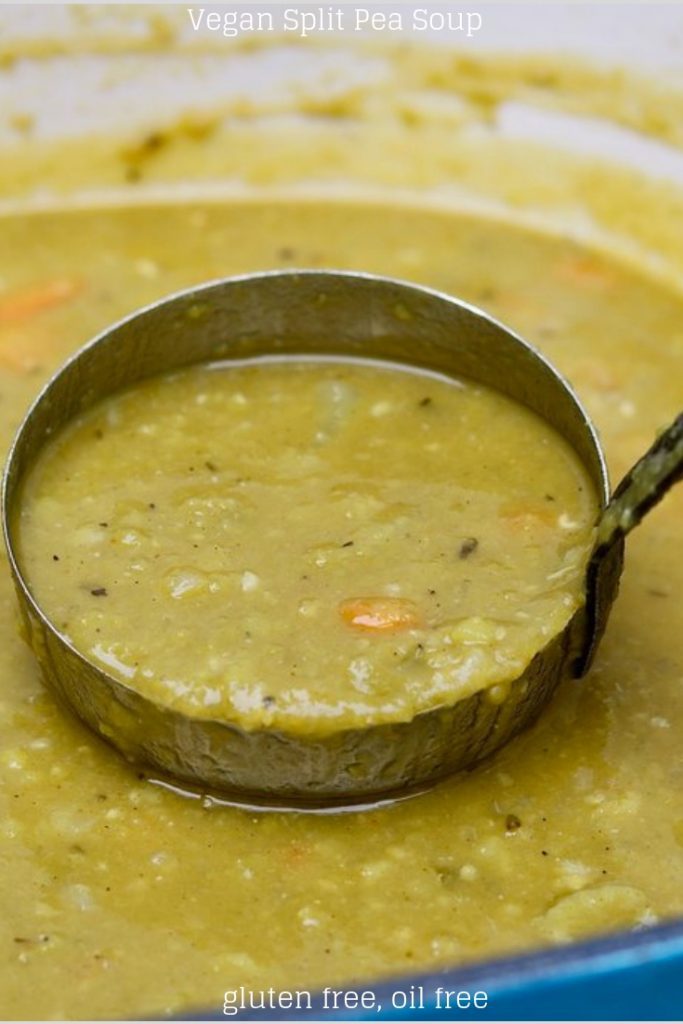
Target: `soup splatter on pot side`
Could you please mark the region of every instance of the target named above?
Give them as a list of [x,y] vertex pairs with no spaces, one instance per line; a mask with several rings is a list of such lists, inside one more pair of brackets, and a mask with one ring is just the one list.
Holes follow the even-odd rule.
[[[351,815],[266,814],[201,804],[162,789],[143,778],[59,707],[42,687],[33,658],[17,634],[14,599],[6,566],[0,580],[3,641],[0,645],[0,857],[1,1012],[7,1016],[118,1016],[218,1003],[226,987],[306,987],[363,980],[567,941],[595,932],[641,926],[682,911],[683,792],[682,788],[683,678],[680,536],[682,495],[674,491],[630,540],[621,592],[595,665],[586,680],[565,685],[537,725],[484,766],[403,804]],[[41,381],[73,348],[118,316],[171,290],[217,276],[282,264],[325,265],[407,276],[481,304],[538,344],[572,380],[598,424],[616,479],[681,406],[682,300],[642,275],[561,240],[451,213],[357,203],[247,203],[92,210],[7,217],[0,236],[0,425],[6,444]],[[410,254],[397,242],[410,238]]]

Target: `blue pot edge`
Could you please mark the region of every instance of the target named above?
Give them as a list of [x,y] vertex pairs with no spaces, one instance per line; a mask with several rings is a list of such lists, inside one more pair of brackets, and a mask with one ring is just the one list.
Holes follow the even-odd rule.
[[[357,1012],[323,1009],[321,990],[312,993],[312,1008],[294,1011],[273,1009],[241,1011],[227,1016],[220,1007],[170,1016],[171,1020],[265,1020],[282,1021],[301,1020],[394,1021],[440,1020],[677,1020],[683,1019],[683,918],[632,932],[620,933],[574,944],[469,964],[458,968],[385,978],[374,984],[368,980],[331,987],[348,991],[372,990],[383,1008]],[[483,1009],[444,1010],[436,1008],[435,995],[437,987],[451,991],[486,992],[489,1004]],[[416,992],[421,985],[425,994],[424,1005],[418,1009],[392,1008],[392,997],[398,991],[409,992],[412,986]]]

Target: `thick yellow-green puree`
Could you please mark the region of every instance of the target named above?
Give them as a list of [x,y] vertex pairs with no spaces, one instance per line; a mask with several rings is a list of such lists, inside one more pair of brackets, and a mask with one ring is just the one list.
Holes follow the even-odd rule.
[[49,444],[25,490],[20,526],[21,560],[38,603],[79,650],[141,692],[177,709],[245,725],[315,733],[406,719],[486,687],[498,701],[539,649],[564,627],[581,600],[596,505],[591,482],[569,445],[530,410],[480,385],[370,362],[284,359],[196,368],[139,385],[98,405]]
[[[673,492],[630,540],[622,589],[594,667],[586,680],[566,683],[538,724],[478,770],[395,806],[346,815],[259,814],[184,798],[139,777],[120,757],[62,710],[40,684],[36,663],[18,635],[9,572],[0,576],[0,951],[0,1011],[9,1017],[137,1015],[219,1001],[226,988],[306,987],[363,980],[575,939],[593,931],[642,926],[683,910],[683,717],[682,494]],[[354,267],[411,278],[478,302],[535,341],[573,381],[598,423],[615,478],[629,466],[680,406],[683,302],[675,292],[569,242],[443,211],[364,203],[255,202],[47,213],[5,218],[0,235],[0,429],[5,444],[42,379],[78,344],[125,312],[180,287],[220,275],[279,265]],[[116,640],[105,610],[116,606],[120,577],[71,573],[72,553],[44,569],[54,596],[101,617],[107,644]],[[127,523],[111,501],[96,495],[96,516],[83,507],[84,551],[91,531],[106,566],[109,533],[123,545],[127,530],[155,540],[154,516],[166,515],[153,476],[139,495],[159,506]],[[333,522],[309,544],[311,565],[299,574],[345,573],[372,532],[367,517],[349,533]],[[225,450],[207,438],[185,491],[189,523],[211,484],[227,498]],[[276,582],[253,555],[230,565],[238,601],[259,600]],[[447,531],[452,572],[477,586],[474,569],[493,537],[462,562],[457,556],[461,536],[479,536],[479,525]],[[168,607],[210,606],[209,593],[171,597],[184,581],[162,577]],[[402,583],[401,574],[354,586],[344,577],[344,598],[375,596],[380,584]],[[436,407],[409,412],[416,432],[440,414]],[[210,574],[212,562],[182,559],[176,570]],[[243,592],[244,572],[257,576],[264,591]],[[433,616],[429,594],[404,594]],[[573,517],[579,510],[570,487],[560,503]],[[543,501],[543,490],[528,482],[528,494]],[[324,629],[343,631],[333,612]],[[108,596],[76,590],[76,580]],[[432,585],[416,568],[420,591]],[[424,381],[408,382],[422,397]]]

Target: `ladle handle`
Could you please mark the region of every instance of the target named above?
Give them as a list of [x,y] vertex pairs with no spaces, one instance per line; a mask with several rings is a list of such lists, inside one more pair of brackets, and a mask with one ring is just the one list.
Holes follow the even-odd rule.
[[620,556],[613,560],[609,556],[631,530],[638,525],[646,513],[659,502],[672,486],[683,479],[683,412],[657,438],[653,444],[624,477],[614,492],[598,523],[596,541],[588,566],[586,608],[587,618],[586,645],[574,667],[575,675],[580,678],[590,666],[601,632],[599,624],[603,618],[600,612],[603,592],[609,589],[611,581],[607,580],[612,570],[611,561],[621,562]]
[[660,501],[668,490],[683,478],[683,412],[659,435],[653,444],[625,476],[615,490],[607,507],[600,518],[592,559],[598,558],[619,539],[627,535],[642,519],[645,514]]

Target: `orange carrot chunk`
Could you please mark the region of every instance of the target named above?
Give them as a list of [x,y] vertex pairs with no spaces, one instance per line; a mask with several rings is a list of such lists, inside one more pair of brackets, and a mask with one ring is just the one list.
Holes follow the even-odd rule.
[[558,513],[556,506],[550,502],[544,504],[528,501],[513,501],[502,504],[499,510],[499,515],[503,525],[513,532],[546,530],[557,525]]
[[80,279],[65,277],[48,280],[37,284],[14,289],[6,293],[0,293],[0,324],[14,323],[29,319],[37,313],[60,305],[74,298],[83,289],[83,283]]
[[561,260],[556,267],[556,273],[559,280],[565,283],[583,288],[598,290],[605,290],[611,287],[616,281],[616,276],[614,270],[607,262],[596,255],[586,254],[580,254],[575,256],[569,256]]
[[368,632],[387,631],[397,631],[419,627],[421,623],[419,612],[414,602],[403,598],[378,596],[376,597],[358,597],[345,600],[339,603],[339,612],[345,624],[351,627]]

